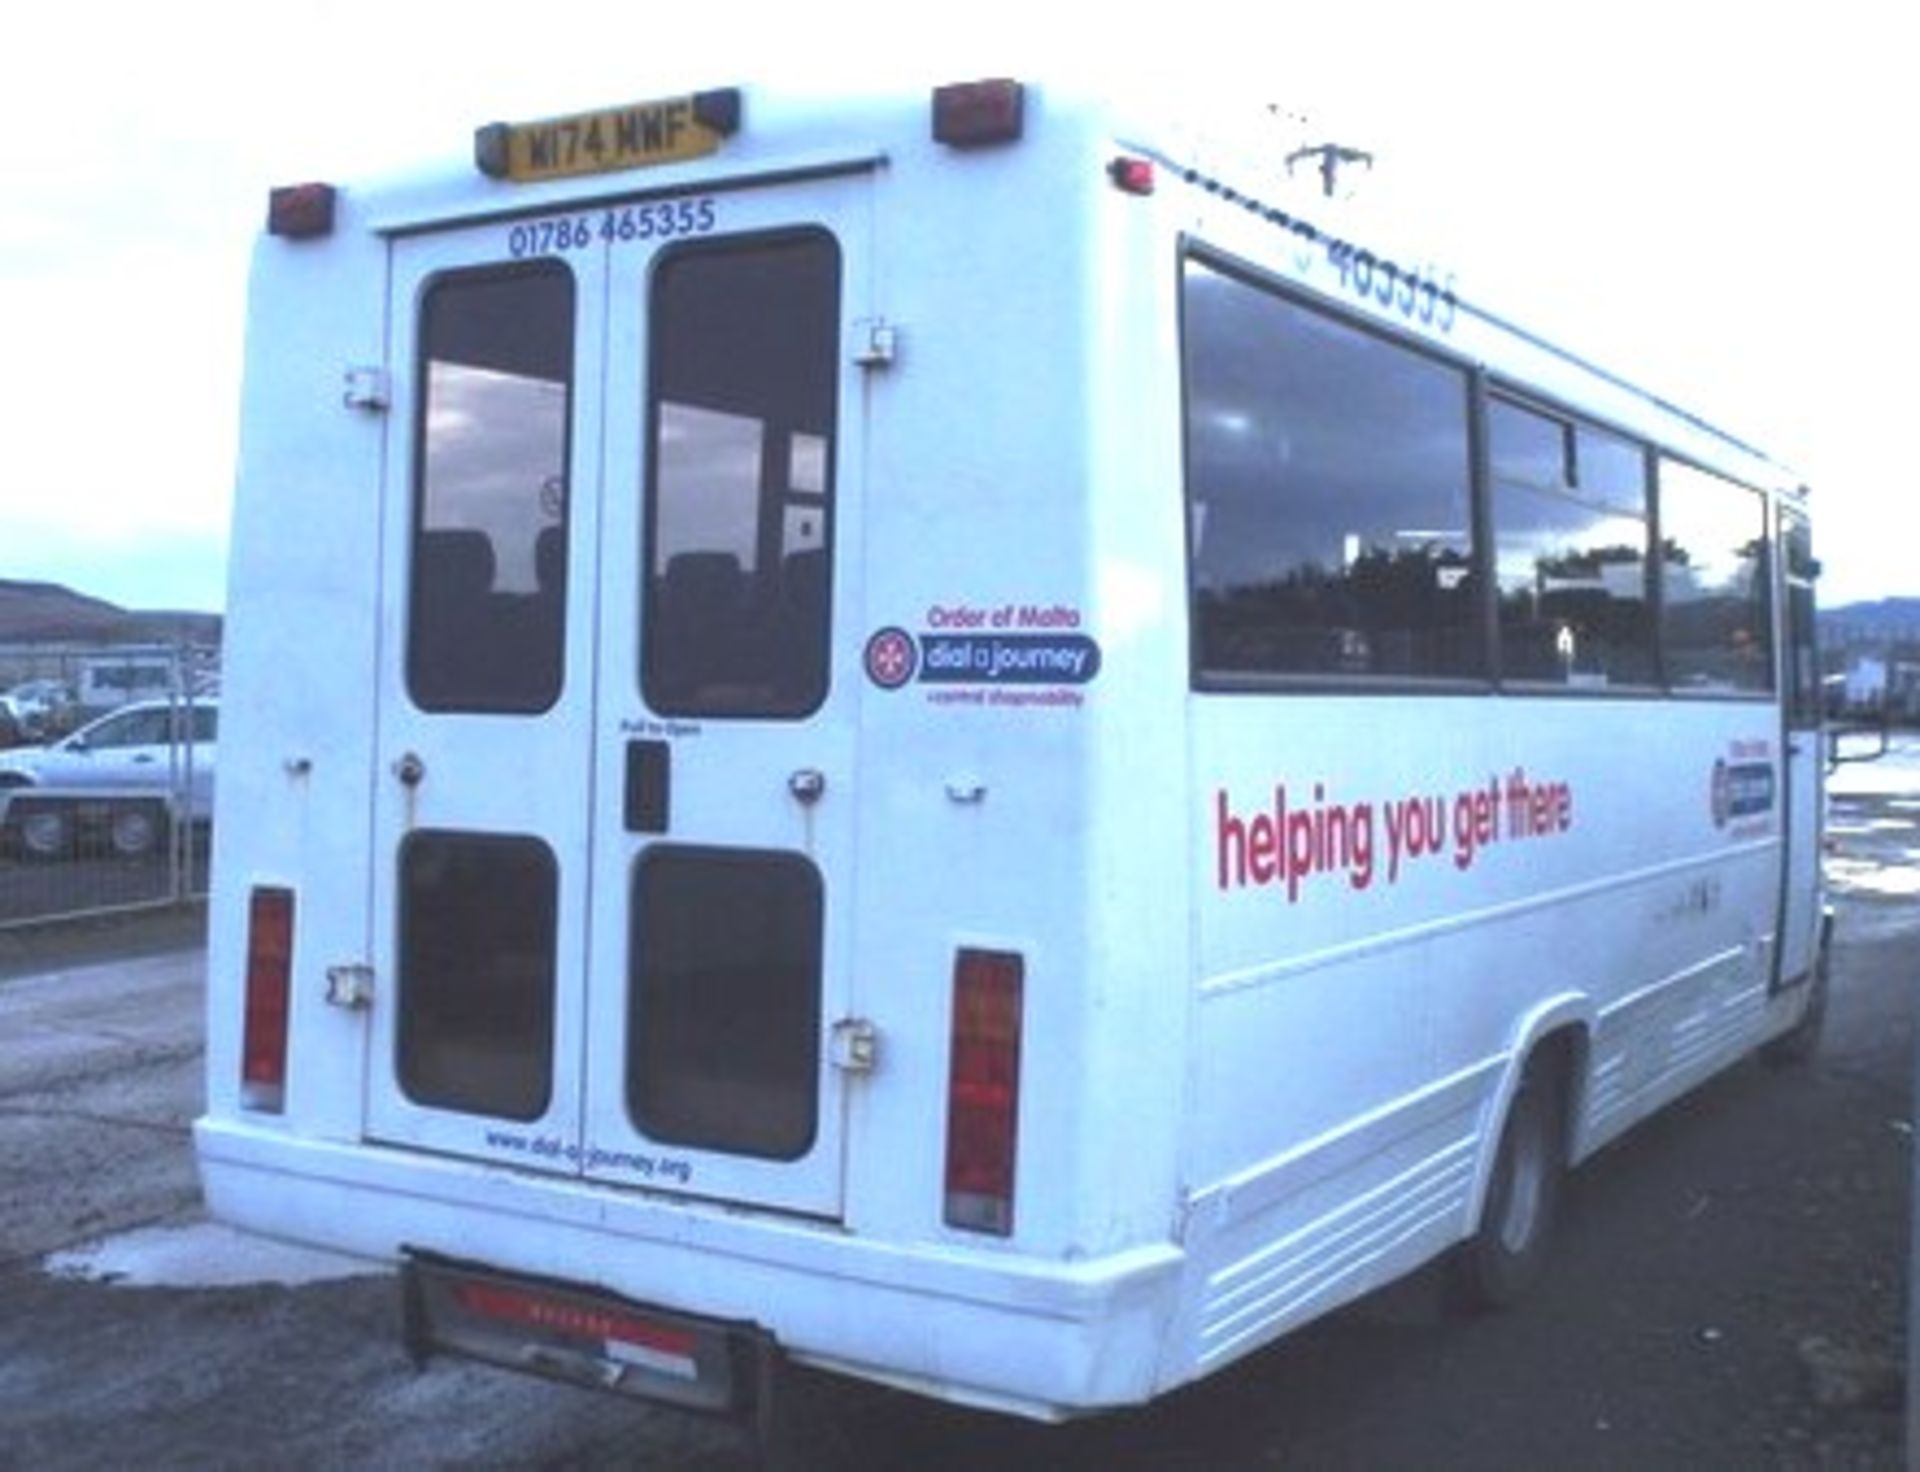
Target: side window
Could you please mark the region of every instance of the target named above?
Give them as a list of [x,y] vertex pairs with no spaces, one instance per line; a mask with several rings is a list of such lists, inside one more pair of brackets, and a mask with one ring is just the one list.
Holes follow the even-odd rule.
[[1243,676],[1482,677],[1487,670],[1473,560],[1467,376],[1464,372],[1190,258],[1185,265],[1183,336],[1189,526],[1196,676],[1229,684]]
[[1680,691],[1762,691],[1773,687],[1770,587],[1773,576],[1763,498],[1756,492],[1678,461],[1662,459],[1659,482],[1663,635],[1668,683]]
[[564,265],[545,262],[533,266],[455,273],[431,282],[420,306],[420,419],[416,444],[416,491],[407,649],[407,685],[416,704],[426,710],[531,713],[552,707],[562,687],[567,556],[567,453],[573,347],[574,284]]
[[840,277],[839,248],[825,233],[809,231],[682,247],[659,261],[651,288],[648,494],[641,680],[648,705],[656,711],[680,715],[801,717],[819,706],[827,692]]
[[1502,674],[1512,679],[1584,686],[1651,683],[1655,677],[1654,632],[1647,587],[1648,497],[1645,453],[1638,446],[1590,426],[1495,398],[1487,409]]

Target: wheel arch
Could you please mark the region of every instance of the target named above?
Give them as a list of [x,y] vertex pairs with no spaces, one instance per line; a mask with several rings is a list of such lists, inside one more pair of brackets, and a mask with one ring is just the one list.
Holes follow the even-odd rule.
[[1581,1129],[1590,1077],[1591,1042],[1595,1023],[1595,1008],[1586,994],[1570,993],[1546,1001],[1521,1018],[1500,1068],[1499,1080],[1483,1107],[1475,1155],[1474,1175],[1461,1231],[1464,1238],[1475,1233],[1483,1216],[1506,1122],[1524,1079],[1536,1065],[1550,1069],[1558,1084],[1564,1162],[1571,1167],[1583,1158]]

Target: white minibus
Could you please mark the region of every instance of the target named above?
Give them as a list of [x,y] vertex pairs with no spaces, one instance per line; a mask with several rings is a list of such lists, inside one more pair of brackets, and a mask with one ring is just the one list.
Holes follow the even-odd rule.
[[861,102],[728,88],[476,131],[472,161],[369,187],[306,184],[275,192],[254,263],[230,587],[201,1169],[212,1212],[243,1227],[401,1263],[410,1341],[699,1409],[762,1419],[789,1362],[1036,1418],[1066,1418],[1163,1394],[1437,1258],[1469,1302],[1503,1304],[1541,1270],[1563,1171],[1754,1049],[1804,1054],[1822,1015],[1821,763],[1807,497],[1767,456],[1498,316],[1478,292],[1385,241],[1354,239],[1270,157],[1041,86],[998,80]]

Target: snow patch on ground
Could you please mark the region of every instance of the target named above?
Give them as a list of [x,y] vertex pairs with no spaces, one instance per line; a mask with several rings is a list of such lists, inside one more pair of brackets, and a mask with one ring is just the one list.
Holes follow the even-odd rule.
[[220,1223],[202,1221],[189,1224],[140,1228],[48,1256],[42,1269],[51,1276],[135,1287],[201,1288],[277,1284],[289,1286],[389,1272],[386,1264],[250,1235]]

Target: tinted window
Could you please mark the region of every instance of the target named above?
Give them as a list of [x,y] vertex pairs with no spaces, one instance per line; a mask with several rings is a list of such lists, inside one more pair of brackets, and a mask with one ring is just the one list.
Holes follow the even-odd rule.
[[1472,558],[1467,379],[1461,371],[1190,259],[1186,266],[1184,343],[1189,508],[1196,657],[1201,677],[1273,674],[1423,677],[1480,675],[1486,669]]
[[1648,502],[1645,457],[1639,447],[1595,428],[1496,399],[1488,405],[1488,431],[1497,580],[1500,600],[1502,673],[1510,678],[1582,685],[1649,682],[1655,677],[1654,634],[1647,588]]
[[653,709],[679,714],[799,716],[816,708],[826,694],[839,311],[839,255],[830,236],[808,233],[685,247],[659,262],[651,292],[648,546],[643,611],[643,688]]
[[816,1132],[821,1044],[821,884],[814,866],[797,856],[658,846],[648,851],[636,869],[630,914],[633,927],[628,1082],[629,1108],[638,1128],[655,1141],[789,1160],[807,1153]]
[[1756,492],[1679,462],[1660,462],[1659,501],[1664,637],[1669,682],[1679,690],[1765,690],[1773,686],[1769,584],[1772,577],[1763,500]]
[[550,708],[561,692],[567,559],[566,515],[574,292],[571,275],[557,263],[441,277],[428,288],[421,306],[420,416],[407,667],[410,693],[424,709],[532,712]]
[[407,1096],[419,1105],[529,1121],[545,1115],[551,1093],[557,889],[557,869],[548,846],[533,838],[420,831],[408,836],[400,853],[400,972],[398,980],[398,1077]]

